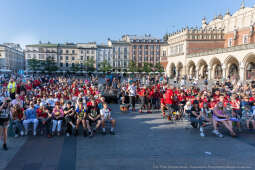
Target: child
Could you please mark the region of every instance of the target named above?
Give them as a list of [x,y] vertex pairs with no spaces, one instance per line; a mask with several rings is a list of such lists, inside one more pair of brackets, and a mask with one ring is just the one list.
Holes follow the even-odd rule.
[[114,130],[116,123],[116,122],[111,116],[111,111],[108,107],[107,103],[104,103],[103,105],[103,109],[100,110],[101,117],[102,123],[102,127],[103,135],[107,134],[106,133],[105,126],[105,122],[108,121],[110,122],[112,126],[111,129],[110,134],[114,135],[115,133],[114,134]]

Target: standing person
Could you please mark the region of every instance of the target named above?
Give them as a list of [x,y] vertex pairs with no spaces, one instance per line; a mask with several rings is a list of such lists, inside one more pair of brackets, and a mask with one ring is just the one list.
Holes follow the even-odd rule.
[[8,150],[7,143],[7,131],[9,123],[10,113],[10,100],[9,98],[5,98],[3,102],[0,107],[0,140],[3,135],[3,149],[7,151]]
[[11,78],[9,82],[7,87],[11,98],[12,100],[15,99],[16,86],[16,82]]
[[135,102],[137,88],[136,88],[134,80],[131,85],[128,87],[129,98],[130,102],[129,100],[131,107],[132,105],[132,111],[136,112],[135,111],[135,104],[136,100]]

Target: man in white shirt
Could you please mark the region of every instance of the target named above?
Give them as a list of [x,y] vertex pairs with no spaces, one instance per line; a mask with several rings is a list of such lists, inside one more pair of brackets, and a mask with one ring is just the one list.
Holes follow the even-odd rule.
[[129,99],[130,105],[132,105],[132,111],[136,112],[135,111],[135,104],[136,100],[135,102],[136,96],[136,89],[137,91],[135,84],[135,82],[131,82],[133,83],[128,87]]

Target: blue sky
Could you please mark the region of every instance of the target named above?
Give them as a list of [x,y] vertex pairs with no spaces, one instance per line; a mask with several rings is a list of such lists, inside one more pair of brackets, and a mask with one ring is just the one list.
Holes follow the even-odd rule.
[[[38,43],[39,39],[43,42],[49,41],[53,43],[60,42],[88,42],[95,41],[98,43],[106,42],[108,37],[112,39],[120,39],[121,35],[126,34],[138,34],[143,35],[147,33],[157,37],[161,37],[167,32],[169,33],[187,25],[194,26],[200,26],[202,17],[206,17],[207,19],[211,19],[217,14],[224,14],[229,7],[231,14],[240,8],[241,0],[125,0],[37,0],[1,0],[0,5],[1,20],[0,21],[0,43],[7,42],[15,42],[25,44]],[[251,7],[255,5],[255,0],[245,0],[246,5]]]

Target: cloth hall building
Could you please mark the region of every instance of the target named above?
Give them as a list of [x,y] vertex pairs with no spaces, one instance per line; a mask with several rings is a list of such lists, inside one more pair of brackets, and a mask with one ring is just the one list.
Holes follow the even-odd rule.
[[221,15],[217,16],[208,23],[204,17],[202,20],[202,28],[185,28],[174,33],[168,35],[167,43],[161,46],[161,64],[164,66],[166,74],[171,78],[182,77],[186,75],[191,78],[206,78],[210,79],[235,78],[241,80],[241,81],[255,79],[255,7],[245,7],[243,2],[241,8],[231,15],[228,10],[224,16]]

